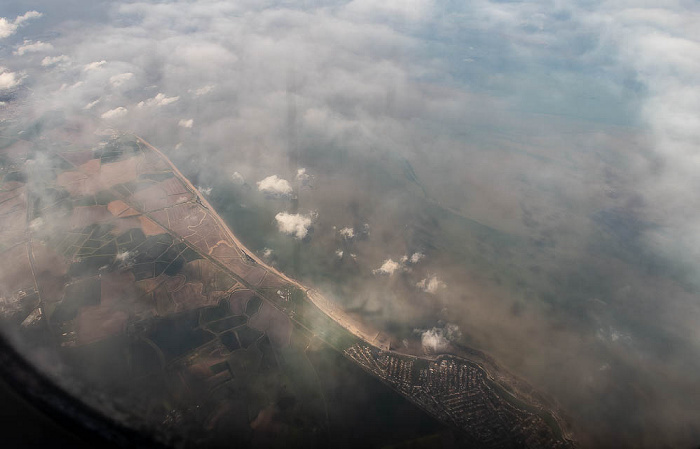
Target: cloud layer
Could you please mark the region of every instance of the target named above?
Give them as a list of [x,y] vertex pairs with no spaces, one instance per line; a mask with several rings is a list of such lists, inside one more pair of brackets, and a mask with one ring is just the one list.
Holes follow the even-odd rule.
[[[464,331],[463,342],[483,349],[560,401],[573,414],[579,433],[590,436],[587,445],[688,446],[700,439],[698,408],[687,401],[699,359],[700,208],[695,193],[699,188],[700,38],[698,5],[685,1],[660,1],[651,6],[627,2],[500,2],[481,0],[465,4],[418,1],[313,3],[300,6],[210,0],[206,2],[111,2],[99,17],[79,28],[63,26],[78,16],[75,10],[36,22],[59,24],[37,35],[27,23],[42,14],[0,11],[1,60],[0,91],[9,98],[20,90],[32,118],[56,111],[133,131],[163,148],[203,185],[219,184],[241,217],[234,229],[262,249],[272,248],[280,266],[293,267],[290,244],[299,244],[305,264],[300,274],[337,268],[349,301],[370,298],[378,326],[418,328],[427,351],[444,349],[447,330],[431,326],[446,314]],[[258,192],[293,201],[265,201]],[[319,210],[316,219],[297,210]],[[244,180],[261,180],[252,190]],[[38,55],[29,45],[45,44]]]

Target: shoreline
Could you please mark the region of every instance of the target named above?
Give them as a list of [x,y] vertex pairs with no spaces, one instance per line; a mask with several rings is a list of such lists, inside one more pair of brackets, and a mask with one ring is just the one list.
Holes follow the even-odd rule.
[[372,347],[382,351],[429,361],[435,361],[445,357],[456,357],[478,365],[493,383],[506,395],[530,408],[551,416],[565,440],[574,441],[573,435],[558,406],[549,403],[554,401],[546,398],[525,381],[502,367],[492,358],[480,350],[451,344],[447,351],[439,354],[423,355],[392,349],[391,337],[350,315],[334,303],[326,298],[315,288],[306,286],[265,263],[239,240],[216,210],[190,181],[170,160],[163,152],[137,135],[131,134],[139,142],[164,160],[176,174],[196,196],[197,200],[202,204],[215,219],[217,223],[231,239],[240,251],[249,257],[262,268],[274,274],[302,291],[311,304],[342,328]]

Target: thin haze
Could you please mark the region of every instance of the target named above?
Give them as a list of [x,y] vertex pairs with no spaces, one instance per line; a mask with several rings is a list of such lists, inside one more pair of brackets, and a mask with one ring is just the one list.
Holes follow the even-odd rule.
[[234,204],[233,229],[252,249],[386,329],[418,334],[428,351],[439,350],[447,337],[481,349],[561,403],[584,446],[687,446],[700,443],[697,377],[700,361],[700,271],[699,136],[700,98],[700,12],[695,1],[628,2],[624,1],[439,2],[415,0],[287,3],[242,1],[98,2],[45,1],[4,1],[0,9],[0,98],[5,108],[18,103],[17,118],[28,121],[54,111],[136,133],[164,150],[216,204]]

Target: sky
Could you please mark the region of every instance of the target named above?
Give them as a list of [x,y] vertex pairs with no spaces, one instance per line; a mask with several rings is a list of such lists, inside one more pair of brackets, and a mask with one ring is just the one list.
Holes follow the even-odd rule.
[[[0,5],[0,108],[19,103],[21,120],[37,119],[52,111],[138,134],[165,151],[206,192],[222,204],[224,190],[260,231],[232,227],[253,249],[338,297],[338,302],[372,311],[376,326],[415,328],[430,350],[441,347],[447,335],[485,351],[555,399],[572,418],[577,435],[586,447],[623,446],[651,447],[699,444],[700,413],[689,398],[700,393],[693,371],[700,365],[700,269],[700,202],[694,194],[700,187],[700,27],[700,8],[693,1],[509,1],[437,2],[425,0],[279,2],[271,1],[54,2],[8,0]],[[292,264],[293,247],[315,260],[300,268]],[[349,273],[343,289],[331,284],[340,271]]]

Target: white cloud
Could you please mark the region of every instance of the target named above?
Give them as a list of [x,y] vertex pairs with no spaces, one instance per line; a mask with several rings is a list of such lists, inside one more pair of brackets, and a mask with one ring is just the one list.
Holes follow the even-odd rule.
[[273,254],[273,250],[269,248],[264,248],[262,255],[264,258],[268,258]]
[[404,263],[416,264],[417,263],[425,257],[424,254],[419,252],[414,252],[410,257],[408,256],[404,256],[401,258],[401,262]]
[[421,343],[423,348],[426,353],[434,353],[442,351],[447,348],[449,343],[443,334],[442,329],[436,328],[425,330],[421,335]]
[[354,229],[350,227],[346,227],[339,230],[340,235],[342,236],[346,239],[350,239],[354,238],[355,234]]
[[109,80],[111,85],[114,87],[118,87],[122,85],[128,81],[134,78],[134,74],[130,72],[125,72],[127,73],[123,73],[111,76]]
[[205,95],[213,90],[215,86],[211,85],[207,85],[197,89],[191,89],[187,91],[195,96],[200,96]]
[[5,38],[15,33],[17,26],[13,22],[9,22],[6,18],[0,18],[0,38]]
[[12,89],[20,85],[24,77],[14,72],[7,71],[4,67],[0,67],[0,90],[7,90]]
[[42,66],[47,67],[60,64],[64,64],[68,63],[71,59],[67,56],[65,55],[61,55],[57,56],[47,56],[42,59],[41,64]]
[[444,327],[434,327],[431,329],[415,329],[414,332],[421,335],[421,342],[424,352],[429,353],[436,353],[441,352],[447,349],[450,341],[453,341],[461,337],[462,334],[457,325],[448,322]]
[[155,97],[138,103],[138,107],[159,107],[168,105],[178,101],[180,96],[168,97],[162,93],[158,93]]
[[137,254],[136,252],[124,251],[117,253],[117,254],[115,258],[119,262],[121,266],[129,266],[133,265],[134,258]]
[[89,103],[82,108],[85,110],[89,110],[91,109],[100,102],[100,98]]
[[52,50],[54,46],[50,43],[43,42],[41,41],[33,42],[25,40],[23,44],[18,47],[16,51],[13,52],[15,55],[22,56],[27,53],[32,53]]
[[306,173],[306,169],[304,168],[299,168],[297,172],[296,179],[303,185],[308,185],[311,179],[310,175]]
[[239,172],[235,171],[231,176],[233,183],[239,185],[244,185],[245,183],[245,178]]
[[398,262],[396,262],[391,259],[386,259],[381,266],[377,269],[373,270],[373,274],[378,275],[391,275],[402,267]]
[[40,17],[43,15],[36,11],[28,11],[23,15],[16,17],[14,21],[10,21],[6,18],[0,17],[0,39],[8,37],[14,34],[17,30],[21,24],[31,19]]
[[312,223],[312,217],[307,215],[283,213],[278,213],[275,217],[280,232],[293,236],[298,239],[304,239],[308,234],[308,230]]
[[116,108],[108,111],[102,114],[101,117],[108,120],[111,119],[116,119],[124,117],[127,113],[128,112],[126,108],[122,107],[118,107]]
[[257,183],[258,190],[268,195],[275,196],[288,196],[292,194],[293,190],[289,182],[284,179],[279,178],[277,175],[272,175],[266,178],[265,178]]
[[212,191],[212,187],[205,187],[197,186],[197,190],[203,194],[203,195],[208,196],[210,195]]
[[335,251],[335,254],[337,258],[342,259],[343,255],[344,255],[344,251],[340,249],[339,249]]
[[424,279],[417,283],[416,286],[425,292],[432,294],[434,294],[440,289],[446,287],[446,284],[438,279],[434,274],[433,276]]
[[84,71],[91,71],[96,70],[101,68],[105,65],[107,61],[106,60],[102,60],[100,61],[96,61],[86,64],[83,68]]
[[14,22],[17,26],[27,21],[35,18],[39,18],[43,16],[43,14],[37,11],[33,10],[31,10],[22,15],[17,17]]
[[181,119],[180,121],[179,119],[178,126],[179,126],[183,128],[192,128],[193,126],[193,119]]
[[423,253],[417,252],[416,252],[409,259],[412,264],[416,264],[417,263],[425,257]]

